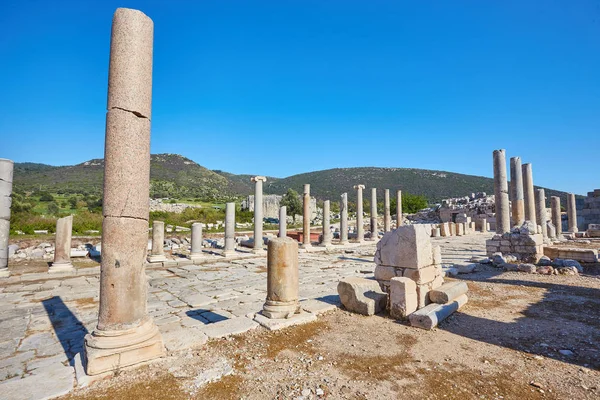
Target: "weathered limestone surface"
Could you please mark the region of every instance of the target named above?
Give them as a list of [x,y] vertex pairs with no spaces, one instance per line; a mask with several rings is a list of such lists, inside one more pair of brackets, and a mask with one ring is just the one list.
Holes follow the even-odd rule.
[[532,170],[532,166],[530,163],[522,164],[523,182],[524,192],[525,214],[525,220],[530,221],[535,225],[537,225],[535,209],[535,199],[533,179]]
[[371,240],[376,240],[378,232],[377,223],[377,197],[376,188],[371,188],[370,215],[370,222]]
[[547,223],[546,201],[545,194],[545,189],[536,189],[536,220],[539,225],[541,225],[542,230],[542,234],[544,238],[548,238]]
[[307,248],[311,247],[310,230],[310,185],[305,183],[303,193],[303,238],[302,247]]
[[357,191],[357,212],[356,220],[357,236],[356,240],[359,244],[364,241],[364,233],[363,210],[363,189],[366,187],[363,185],[355,185],[354,187]]
[[430,299],[433,303],[442,304],[448,303],[458,297],[467,293],[468,289],[466,282],[462,281],[454,281],[452,282],[445,283],[439,287],[429,292]]
[[506,167],[505,149],[494,150],[493,154],[494,174],[494,188],[495,198],[496,220],[496,231],[499,235],[510,231],[509,199],[508,192],[508,187]]
[[279,230],[278,237],[282,238],[287,236],[287,207],[285,206],[281,206],[279,210]]
[[397,194],[396,217],[397,221],[397,227],[401,226],[403,224],[403,220],[402,215],[403,215],[402,210],[402,191],[398,189]]
[[389,189],[385,189],[384,194],[384,232],[386,232],[390,231],[391,227],[391,223],[390,204],[390,194]]
[[159,221],[155,220],[152,225],[152,243],[151,252],[148,258],[148,262],[153,263],[161,263],[167,260],[164,253],[164,232],[165,226],[163,221]]
[[228,256],[235,253],[235,202],[226,203],[225,226],[225,244],[223,252],[223,256]]
[[398,319],[404,319],[413,312],[417,310],[418,306],[417,285],[413,279],[405,277],[395,277],[390,279],[390,317]]
[[468,299],[467,295],[462,295],[450,302],[445,304],[440,304],[432,303],[425,307],[420,309],[409,316],[410,325],[420,328],[430,330],[437,326],[440,322],[459,309],[467,303]]
[[573,233],[578,232],[576,204],[575,195],[571,193],[568,194],[567,203],[568,225],[568,231]]
[[71,250],[72,228],[73,217],[71,214],[70,216],[59,218],[56,223],[55,246],[54,261],[50,267],[48,272],[58,272],[71,270],[75,269],[72,264],[70,256]]
[[348,212],[347,193],[343,193],[341,196],[340,207],[340,240],[339,244],[344,245],[348,244]]
[[512,223],[513,226],[521,226],[525,220],[525,212],[524,197],[523,180],[521,158],[519,157],[512,157],[510,160],[510,174],[511,178],[510,182],[511,190]]
[[87,362],[87,374],[93,375],[146,361],[164,355],[164,348],[161,336],[153,320],[147,313],[147,284],[144,261],[146,254],[149,211],[150,131],[152,74],[153,22],[140,11],[120,8],[114,14],[111,41],[107,122],[106,128],[103,212],[102,259],[100,282],[100,309],[96,329],[85,337],[85,351]]
[[191,231],[191,252],[188,259],[194,260],[203,259],[202,246],[202,240],[203,242],[202,233],[202,223],[193,223]]
[[387,294],[381,291],[380,287],[377,281],[358,277],[349,277],[341,280],[338,284],[337,289],[342,305],[349,311],[364,315],[374,315],[384,310],[387,302]]
[[263,252],[263,186],[263,182],[266,182],[266,177],[262,176],[256,176],[250,179],[252,180],[250,181],[255,182],[255,194],[254,201],[255,199],[254,216],[254,231],[253,252]]
[[10,227],[10,216],[12,200],[12,189],[14,162],[11,160],[0,158],[0,277],[9,277],[8,264],[8,250]]
[[562,235],[562,217],[560,197],[556,196],[551,196],[551,207],[552,223],[554,224],[556,231],[556,236],[559,237]]
[[299,283],[298,260],[298,244],[293,238],[277,238],[270,240],[268,244],[267,265],[267,298],[262,311],[263,315],[271,319],[278,318],[289,318],[298,313],[300,309],[299,304]]
[[327,246],[331,245],[332,239],[332,233],[330,227],[330,201],[326,199],[323,203],[323,222],[322,239],[321,246]]

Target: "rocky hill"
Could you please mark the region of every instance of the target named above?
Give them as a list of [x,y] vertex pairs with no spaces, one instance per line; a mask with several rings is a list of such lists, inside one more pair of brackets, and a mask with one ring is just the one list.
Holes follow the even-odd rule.
[[[353,186],[361,183],[366,186],[365,198],[369,198],[368,188],[375,187],[380,189],[389,188],[393,193],[398,189],[417,195],[424,195],[432,204],[445,198],[465,196],[473,192],[482,192],[493,193],[493,182],[491,178],[440,171],[406,168],[389,168],[362,167],[358,168],[339,168],[305,173],[283,178],[268,177],[264,189],[265,193],[282,194],[291,188],[301,193],[304,183],[311,183],[311,194],[321,199],[329,199],[337,201],[341,193],[348,192],[352,200],[354,191]],[[246,195],[253,193],[253,185],[250,181],[251,175],[247,174],[237,175],[218,170],[212,171],[183,156],[172,154],[151,155],[151,197],[194,198],[211,201],[225,199],[235,195]],[[42,164],[26,163],[15,163],[14,189],[23,191],[40,190],[61,193],[80,193],[101,194],[104,163],[101,159],[94,159],[77,165],[56,167]],[[559,195],[566,205],[566,193],[553,190],[546,189],[547,197]],[[382,199],[382,190],[378,194]]]

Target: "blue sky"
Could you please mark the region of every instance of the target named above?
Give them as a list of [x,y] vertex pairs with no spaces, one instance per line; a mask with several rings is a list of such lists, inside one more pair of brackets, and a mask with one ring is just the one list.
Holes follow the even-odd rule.
[[506,148],[507,158],[518,155],[533,165],[535,184],[582,194],[600,186],[598,175],[600,140],[600,4],[597,0],[557,1],[310,1],[26,1],[4,0],[0,6],[0,157],[56,165],[76,164],[103,155],[111,17],[117,7],[139,8],[155,21],[152,153],[179,153],[211,169],[281,177],[321,169],[358,166],[406,167],[436,169],[491,177],[493,149]]

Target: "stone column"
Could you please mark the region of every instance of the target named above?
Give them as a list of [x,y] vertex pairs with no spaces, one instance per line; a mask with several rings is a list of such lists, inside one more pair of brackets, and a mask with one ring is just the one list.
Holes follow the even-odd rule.
[[391,221],[390,210],[390,200],[389,189],[385,189],[384,194],[384,232],[389,232],[390,230]]
[[107,120],[106,124],[103,211],[102,255],[100,281],[100,299],[98,323],[96,329],[85,337],[85,353],[87,361],[87,375],[94,375],[147,361],[165,354],[160,332],[147,312],[147,294],[148,286],[144,262],[147,250],[149,209],[151,96],[152,82],[153,22],[140,11],[120,8],[114,13],[111,39]]
[[535,211],[535,206],[534,189],[532,171],[532,166],[530,163],[522,164],[522,168],[524,195],[524,202],[525,220],[530,221],[536,226],[537,226],[536,216]]
[[235,253],[235,202],[226,203],[225,226],[224,249],[222,255],[227,256],[231,255]]
[[9,277],[8,264],[8,252],[10,228],[10,219],[12,199],[12,188],[14,164],[12,160],[0,158],[0,277]]
[[151,253],[148,259],[148,263],[160,263],[168,260],[164,254],[164,239],[165,225],[163,221],[153,221],[152,230],[152,242]]
[[339,244],[344,245],[348,244],[348,212],[347,193],[343,193],[341,196],[340,207],[340,240]]
[[479,221],[481,221],[481,231],[482,233],[486,233],[488,232],[487,228],[488,222],[487,223],[487,218],[483,218]]
[[510,172],[511,178],[510,182],[511,188],[512,223],[512,225],[520,227],[525,222],[525,215],[523,185],[523,180],[521,160],[520,157],[512,157],[510,160]]
[[51,273],[67,271],[74,271],[74,268],[71,262],[70,255],[71,249],[73,216],[71,214],[70,216],[58,219],[56,224],[55,245],[54,261],[50,267],[48,272]]
[[363,211],[363,189],[366,187],[363,185],[355,185],[354,187],[357,191],[357,202],[356,206],[357,210],[356,222],[357,228],[357,237],[356,241],[361,244],[364,240],[364,234]]
[[402,191],[398,189],[397,194],[397,201],[396,214],[397,222],[396,227],[402,226],[403,224],[402,200]]
[[568,225],[568,231],[573,233],[578,232],[577,220],[576,203],[575,195],[571,193],[568,194],[567,203]]
[[496,208],[496,233],[499,234],[510,232],[510,218],[507,177],[506,168],[505,149],[494,150],[493,154],[494,176],[495,210]]
[[9,276],[8,267],[8,239],[10,235],[10,207],[12,203],[12,184],[14,164],[13,161],[5,158],[0,158],[0,278],[5,278]]
[[319,244],[322,246],[330,246],[332,241],[332,235],[330,227],[330,200],[325,200],[323,204],[323,219],[322,242]]
[[370,222],[371,240],[377,240],[378,233],[377,222],[377,199],[376,188],[372,188],[371,191],[370,214],[371,214],[370,218]]
[[311,247],[310,232],[310,218],[311,214],[310,205],[310,184],[305,184],[303,192],[303,238],[302,247],[307,248]]
[[298,245],[296,241],[288,237],[271,239],[268,244],[267,263],[267,296],[262,313],[269,318],[288,318],[300,312],[299,299]]
[[287,237],[287,210],[286,206],[281,206],[279,210],[279,232],[278,237],[283,238]]
[[557,238],[562,234],[562,222],[561,201],[560,197],[556,196],[551,196],[551,209],[552,223],[555,225]]
[[253,253],[264,253],[263,244],[263,182],[266,182],[266,177],[262,176],[256,176],[250,179],[255,183],[254,210],[254,240]]
[[191,254],[187,257],[191,260],[197,260],[203,258],[203,254],[202,250],[203,246],[202,227],[202,224],[197,222],[192,224],[191,235]]
[[538,224],[541,225],[542,233],[543,237],[547,239],[548,235],[546,221],[547,221],[546,206],[545,189],[536,189],[536,219]]

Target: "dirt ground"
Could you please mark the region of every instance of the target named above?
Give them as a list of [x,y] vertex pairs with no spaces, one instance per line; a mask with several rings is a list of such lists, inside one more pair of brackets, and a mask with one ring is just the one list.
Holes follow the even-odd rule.
[[[317,322],[273,332],[259,329],[238,336],[211,341],[196,349],[177,354],[137,369],[120,371],[112,378],[75,391],[63,399],[319,399],[600,399],[600,278],[593,275],[571,276],[550,276],[500,271],[487,266],[483,271],[464,276],[470,290],[468,304],[432,331],[419,330],[381,315],[370,317],[361,316],[339,309],[320,316]],[[225,370],[232,367],[233,373],[209,383],[201,384],[212,371]]]

